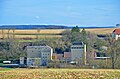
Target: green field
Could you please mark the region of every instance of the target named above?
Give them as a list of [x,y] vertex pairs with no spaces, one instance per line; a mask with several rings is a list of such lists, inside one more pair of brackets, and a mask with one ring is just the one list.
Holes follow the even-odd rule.
[[120,77],[120,70],[114,69],[116,70],[108,69],[15,69],[7,70],[3,71],[1,68],[0,73],[0,79],[119,79]]

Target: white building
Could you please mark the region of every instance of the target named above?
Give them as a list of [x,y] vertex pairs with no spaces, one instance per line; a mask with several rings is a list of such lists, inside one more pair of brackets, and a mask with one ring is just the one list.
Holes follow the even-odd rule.
[[71,60],[74,61],[81,59],[86,61],[86,45],[82,42],[78,42],[80,43],[73,43],[73,45],[71,47]]
[[116,40],[118,40],[120,37],[120,29],[115,29],[112,33],[112,38]]
[[52,61],[52,57],[53,49],[49,46],[46,45],[42,46],[27,46],[27,65],[30,66],[34,66],[47,65],[47,64],[51,59]]
[[44,49],[41,50],[41,58],[42,62],[41,60],[42,64],[43,65],[47,65],[50,60],[51,62],[52,58],[53,50],[50,46],[46,46],[42,48]]

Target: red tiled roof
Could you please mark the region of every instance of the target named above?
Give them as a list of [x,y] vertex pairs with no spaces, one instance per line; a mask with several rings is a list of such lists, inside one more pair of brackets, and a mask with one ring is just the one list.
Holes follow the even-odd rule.
[[116,34],[120,34],[120,29],[115,29],[113,32]]
[[70,52],[64,52],[64,58],[70,58],[71,56]]

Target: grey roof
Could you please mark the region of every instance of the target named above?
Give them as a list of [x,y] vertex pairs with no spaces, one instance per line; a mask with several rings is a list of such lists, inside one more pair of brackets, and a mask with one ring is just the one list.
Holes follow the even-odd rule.
[[84,43],[82,42],[74,42],[71,44],[76,45],[84,45]]

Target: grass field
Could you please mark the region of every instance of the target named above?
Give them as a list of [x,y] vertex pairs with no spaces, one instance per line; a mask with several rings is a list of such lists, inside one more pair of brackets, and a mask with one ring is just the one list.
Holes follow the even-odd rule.
[[104,69],[14,69],[10,70],[5,70],[7,71],[0,70],[0,79],[120,79],[120,70]]
[[[41,29],[38,31],[37,29],[29,30],[17,30],[17,29],[13,31],[12,28],[11,31],[10,29],[8,33],[8,30],[0,30],[0,38],[4,38],[2,37],[7,38],[8,38],[8,34],[9,32],[9,37],[12,38],[14,33],[14,37],[17,38],[36,38],[38,34],[38,38],[59,38],[63,36],[58,34],[60,34],[67,29]],[[112,31],[116,28],[94,28],[90,29],[91,28],[87,29],[86,30],[86,31],[97,34],[108,34],[112,33]]]

